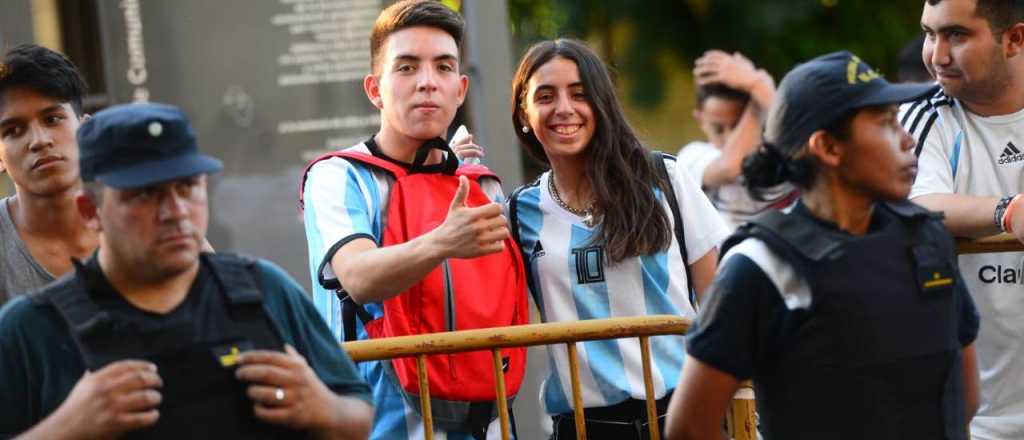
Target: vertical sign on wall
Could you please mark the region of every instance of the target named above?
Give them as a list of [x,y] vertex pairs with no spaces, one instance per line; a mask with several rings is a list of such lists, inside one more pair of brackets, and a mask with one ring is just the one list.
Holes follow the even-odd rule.
[[369,70],[369,33],[382,5],[382,0],[220,0],[214,3],[204,0],[147,1],[141,0],[103,0],[99,3],[107,87],[112,103],[148,101],[174,104],[182,108],[192,120],[202,149],[224,161],[225,169],[211,184],[211,242],[219,249],[249,253],[273,259],[308,286],[309,273],[304,234],[297,205],[298,180],[304,163],[322,152],[349,146],[369,137],[379,124],[379,112],[366,100],[361,79]]

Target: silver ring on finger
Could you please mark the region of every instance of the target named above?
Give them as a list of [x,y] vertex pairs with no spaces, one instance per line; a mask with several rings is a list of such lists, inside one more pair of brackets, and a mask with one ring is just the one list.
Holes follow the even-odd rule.
[[279,387],[275,389],[274,393],[274,397],[275,401],[279,402],[283,402],[285,398],[285,391],[283,388]]

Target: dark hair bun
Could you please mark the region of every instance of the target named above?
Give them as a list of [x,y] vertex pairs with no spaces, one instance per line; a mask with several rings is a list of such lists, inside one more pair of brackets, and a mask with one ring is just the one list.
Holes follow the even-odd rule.
[[745,158],[742,164],[742,172],[744,179],[744,184],[755,200],[762,200],[762,190],[778,185],[788,180],[788,168],[786,164],[789,160],[782,156],[774,146],[766,143]]
[[810,187],[816,177],[816,165],[813,158],[807,156],[795,159],[784,157],[776,146],[766,143],[756,151],[747,156],[744,160],[742,166],[742,173],[747,190],[755,200],[764,201],[763,192],[767,189],[788,182],[805,189]]

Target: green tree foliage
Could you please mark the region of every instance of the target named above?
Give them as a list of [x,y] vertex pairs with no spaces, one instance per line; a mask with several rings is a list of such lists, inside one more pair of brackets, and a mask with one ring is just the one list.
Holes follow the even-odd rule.
[[664,99],[664,83],[671,67],[658,61],[663,56],[675,57],[687,66],[705,50],[714,48],[742,52],[778,78],[797,63],[827,52],[844,49],[854,52],[890,77],[896,76],[899,49],[920,32],[919,19],[923,4],[922,0],[508,0],[514,35],[520,53],[534,41],[562,36],[584,39],[597,44],[595,48],[617,71],[631,79],[629,93],[631,101],[641,106],[654,107]]

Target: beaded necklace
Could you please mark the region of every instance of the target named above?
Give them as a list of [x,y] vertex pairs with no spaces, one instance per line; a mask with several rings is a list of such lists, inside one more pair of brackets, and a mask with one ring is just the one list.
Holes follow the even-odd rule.
[[564,209],[577,216],[581,217],[584,224],[588,227],[593,227],[596,223],[593,213],[593,202],[591,202],[586,209],[577,209],[570,206],[561,198],[554,181],[554,174],[552,173],[549,177],[549,191],[556,203]]

